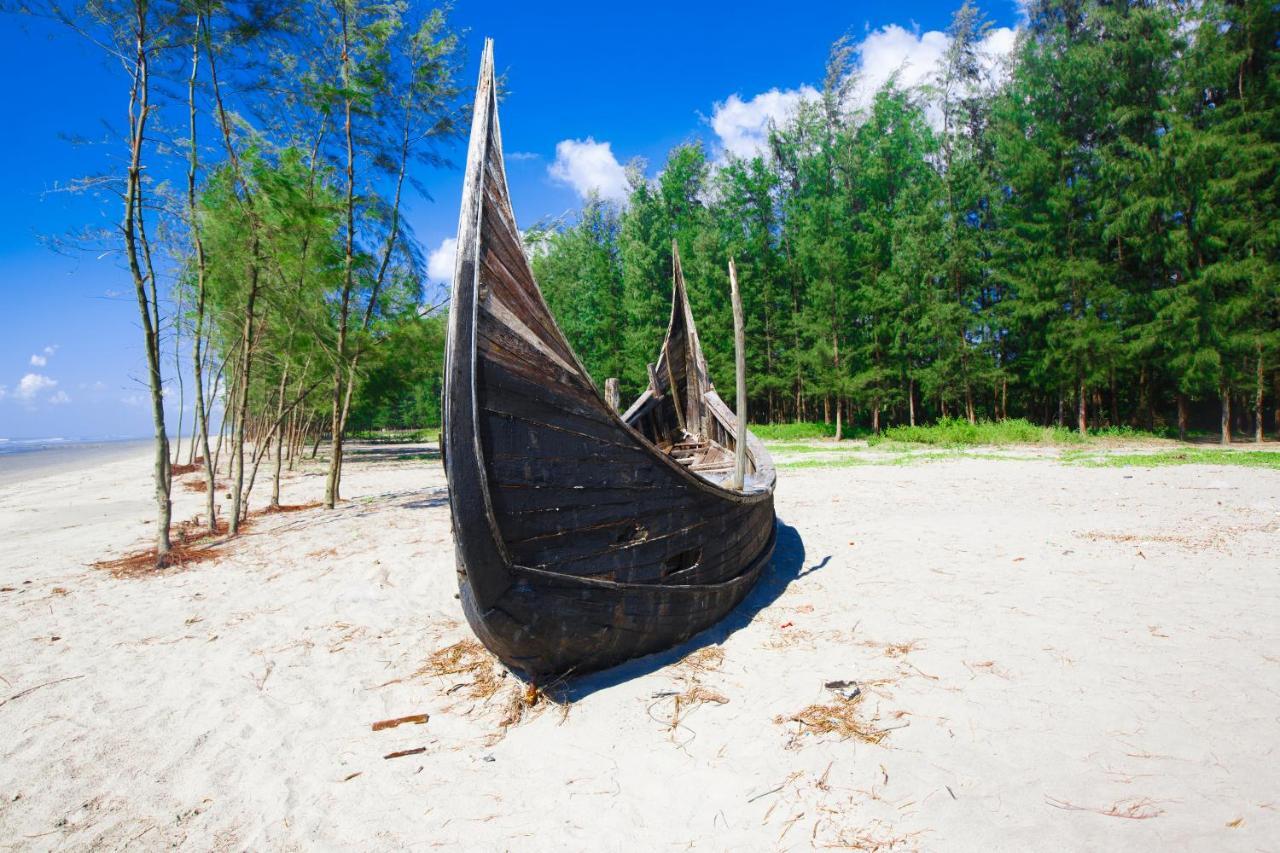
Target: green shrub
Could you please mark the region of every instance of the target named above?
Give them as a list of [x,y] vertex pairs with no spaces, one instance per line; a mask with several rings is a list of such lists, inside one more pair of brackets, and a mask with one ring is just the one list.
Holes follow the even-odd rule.
[[751,425],[750,429],[758,437],[763,440],[797,440],[834,437],[835,431],[835,424],[826,424],[819,422],[797,422],[793,423],[763,424]]
[[889,427],[879,436],[873,436],[868,441],[873,444],[892,442],[929,445],[939,447],[964,447],[982,445],[1039,444],[1074,444],[1082,441],[1078,434],[1064,427],[1042,427],[1020,418],[994,422],[982,421],[970,424],[966,419],[945,418],[932,425],[902,426]]

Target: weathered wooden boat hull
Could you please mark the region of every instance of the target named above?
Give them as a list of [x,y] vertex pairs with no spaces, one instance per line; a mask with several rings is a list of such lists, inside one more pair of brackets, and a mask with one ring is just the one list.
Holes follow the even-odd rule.
[[752,435],[747,438],[754,476],[751,488],[730,491],[660,450],[688,423],[701,424],[712,448],[731,439],[730,414],[709,383],[678,268],[671,327],[660,361],[667,379],[645,393],[624,419],[608,406],[562,335],[533,280],[508,199],[496,110],[491,45],[485,45],[464,188],[446,358],[443,451],[455,537],[460,594],[467,618],[481,641],[513,669],[537,679],[590,671],[671,646],[718,621],[744,598],[770,559],[774,543],[773,468],[763,447]]
[[771,523],[767,542],[730,582],[700,586],[638,585],[594,585],[552,574],[526,574],[491,608],[479,606],[469,584],[460,584],[461,599],[468,622],[481,641],[507,665],[534,678],[585,673],[613,666],[626,660],[669,649],[720,621],[747,596],[772,558],[777,533]]

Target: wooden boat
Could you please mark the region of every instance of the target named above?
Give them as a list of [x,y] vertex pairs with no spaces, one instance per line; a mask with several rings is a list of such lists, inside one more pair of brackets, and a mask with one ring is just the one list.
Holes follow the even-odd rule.
[[482,642],[512,669],[534,680],[595,670],[673,646],[722,618],[745,597],[772,556],[775,541],[774,466],[762,444],[746,431],[746,477],[742,488],[728,488],[736,445],[733,415],[711,385],[676,257],[670,325],[648,388],[623,416],[607,404],[560,331],[534,280],[509,201],[495,98],[492,43],[485,42],[463,189],[446,359],[442,446],[454,528],[460,596],[467,619]]

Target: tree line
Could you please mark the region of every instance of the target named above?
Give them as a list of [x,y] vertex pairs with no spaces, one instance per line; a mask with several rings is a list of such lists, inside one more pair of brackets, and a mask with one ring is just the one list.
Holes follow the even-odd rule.
[[[405,204],[421,168],[449,166],[445,156],[465,126],[465,94],[457,81],[463,53],[444,9],[370,0],[261,0],[248,4],[200,0],[39,0],[5,4],[4,10],[55,20],[102,51],[109,67],[121,69],[118,101],[104,118],[117,133],[118,158],[104,171],[79,179],[75,187],[97,195],[118,217],[116,226],[75,235],[80,245],[119,257],[132,282],[145,346],[155,440],[156,561],[163,566],[171,558],[171,493],[174,471],[203,470],[207,504],[202,523],[209,533],[237,533],[246,518],[254,483],[267,479],[260,465],[271,460],[271,506],[279,506],[282,463],[293,464],[309,443],[313,458],[323,438],[329,444],[325,505],[340,501],[344,437],[354,424],[419,422],[437,417],[444,312],[425,298],[422,250],[404,219]],[[232,506],[221,520],[215,494],[223,465]],[[177,423],[166,418],[165,397],[177,393]]]
[[677,242],[713,380],[732,399],[734,368],[726,263],[735,258],[748,322],[748,392],[753,418],[834,421],[837,437],[851,424],[866,428],[951,417],[1068,422],[1081,431],[1107,425],[1186,429],[1211,409],[1225,443],[1235,429],[1263,437],[1268,398],[1280,427],[1280,8],[1268,0],[1101,2],[1097,0],[1035,0],[1008,60],[998,64],[982,53],[990,22],[968,1],[952,17],[945,56],[924,84],[908,88],[892,77],[860,107],[855,51],[845,39],[833,45],[820,93],[770,129],[767,146],[755,156],[712,158],[698,141],[673,148],[654,180],[633,163],[625,206],[590,197],[575,221],[545,224],[530,236],[536,275],[565,332],[597,381],[616,375],[627,393],[642,391],[669,312],[672,239]]

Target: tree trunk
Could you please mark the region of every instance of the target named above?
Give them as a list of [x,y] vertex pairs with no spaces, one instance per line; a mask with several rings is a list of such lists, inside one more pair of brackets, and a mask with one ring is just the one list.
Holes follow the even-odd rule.
[[240,345],[242,349],[240,369],[237,384],[240,390],[235,427],[236,435],[233,448],[234,460],[234,477],[230,534],[238,534],[241,519],[244,479],[244,453],[248,408],[248,392],[250,384],[252,361],[252,336],[259,277],[258,256],[259,244],[255,227],[251,243],[248,275],[249,285]]
[[1079,434],[1083,437],[1087,435],[1087,389],[1083,377],[1078,380],[1078,395],[1077,422]]
[[1261,444],[1264,440],[1264,396],[1265,378],[1263,352],[1262,345],[1258,343],[1256,349],[1256,380],[1254,413],[1255,435],[1255,441]]
[[1180,392],[1176,395],[1177,409],[1177,417],[1179,436],[1179,441],[1185,441],[1187,432],[1189,416],[1187,396]]
[[346,355],[351,293],[354,285],[354,143],[352,119],[352,96],[347,88],[350,82],[350,38],[347,8],[344,4],[341,8],[341,34],[342,47],[340,76],[343,87],[347,92],[344,98],[344,126],[346,154],[345,174],[346,180],[345,208],[346,222],[344,265],[344,279],[339,308],[339,326],[332,395],[331,440],[331,454],[326,480],[325,507],[332,510],[340,499],[339,482],[343,451],[343,425],[342,421],[344,364]]
[[913,427],[916,425],[915,402],[914,379],[908,378],[908,399],[909,421],[909,425]]
[[1232,413],[1229,389],[1224,385],[1220,388],[1221,408],[1221,444],[1231,444],[1231,415]]
[[189,227],[196,259],[196,313],[193,332],[193,369],[195,400],[195,433],[192,444],[193,455],[197,442],[203,455],[206,490],[206,527],[211,534],[217,534],[215,481],[215,461],[210,451],[208,428],[208,411],[205,404],[203,381],[204,377],[204,357],[202,353],[206,296],[206,262],[197,214],[197,198],[196,194],[198,157],[195,92],[199,61],[199,43],[202,17],[197,14],[192,49],[192,68],[188,83],[189,130],[188,207]]
[[274,508],[279,506],[281,468],[282,468],[284,430],[279,423],[285,418],[284,400],[287,383],[288,369],[287,364],[282,371],[280,386],[278,390],[277,417],[277,425],[275,431],[275,448],[273,484],[270,507]]
[[171,486],[169,451],[164,412],[157,285],[153,271],[143,274],[140,254],[149,251],[144,229],[141,176],[146,124],[150,113],[149,93],[149,38],[146,19],[147,7],[145,0],[134,0],[134,65],[128,112],[130,136],[122,228],[128,262],[144,332],[151,400],[155,448],[153,469],[154,493],[157,508],[156,531],[156,566],[166,566],[170,552]]
[[879,434],[880,430],[880,405],[878,401],[873,404],[872,413],[872,430],[873,434]]

